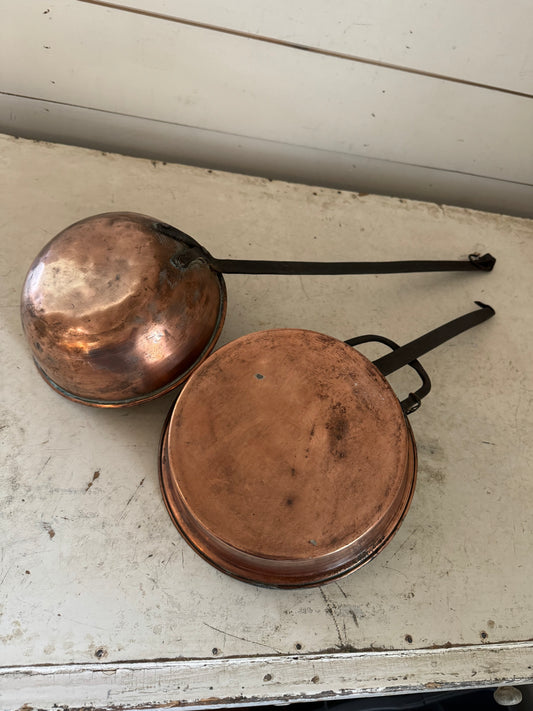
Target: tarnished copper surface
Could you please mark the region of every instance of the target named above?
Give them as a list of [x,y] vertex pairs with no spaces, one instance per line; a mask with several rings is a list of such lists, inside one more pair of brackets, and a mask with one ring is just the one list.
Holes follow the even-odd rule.
[[104,407],[131,405],[154,398],[180,384],[213,348],[224,321],[226,298],[223,278],[202,261],[196,261],[185,268],[172,261],[187,249],[183,243],[156,230],[157,219],[133,213],[107,213],[80,221],[63,231],[44,247],[31,266],[22,293],[22,322],[37,365],[46,381],[67,398],[87,404]]
[[190,544],[213,565],[245,581],[281,587],[314,586],[357,569],[375,555],[394,534],[410,503],[416,475],[416,453],[413,437],[394,392],[376,367],[360,353],[332,337],[304,330],[282,329],[255,333],[236,340],[217,351],[190,377],[177,400],[162,436],[160,472],[163,495],[171,517]]

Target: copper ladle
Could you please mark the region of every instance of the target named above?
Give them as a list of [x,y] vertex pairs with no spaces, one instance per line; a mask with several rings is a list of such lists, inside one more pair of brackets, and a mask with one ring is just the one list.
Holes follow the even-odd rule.
[[63,230],[42,249],[30,267],[22,290],[21,312],[22,322],[37,368],[47,383],[59,393],[76,402],[99,407],[129,406],[156,398],[183,383],[212,350],[221,332],[226,310],[226,291],[222,273],[275,274],[366,274],[439,271],[491,271],[496,260],[489,254],[472,256],[462,261],[329,262],[293,262],[216,259],[194,239],[172,226],[141,214],[121,212],[97,215],[80,221]]
[[[401,347],[387,338],[373,335],[357,337],[344,342],[320,333],[296,329],[278,329],[248,334],[222,347],[199,367],[180,392],[164,427],[160,451],[160,480],[164,500],[173,522],[193,549],[218,569],[245,582],[284,588],[319,585],[354,571],[376,556],[397,532],[413,497],[417,467],[416,445],[407,416],[416,410],[432,384],[417,358],[450,339],[494,316],[491,307],[476,301],[478,308]],[[423,381],[419,389],[400,402],[385,377],[406,364],[414,368]],[[368,341],[379,341],[393,351],[372,362],[352,347]]]

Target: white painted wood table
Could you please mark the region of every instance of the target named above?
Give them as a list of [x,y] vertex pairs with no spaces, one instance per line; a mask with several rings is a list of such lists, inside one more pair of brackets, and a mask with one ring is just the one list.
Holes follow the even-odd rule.
[[[1,381],[0,708],[141,708],[178,705],[209,706],[388,693],[529,681],[533,677],[532,444],[532,307],[533,222],[419,203],[320,189],[0,137]],[[419,450],[419,476],[412,506],[397,536],[373,562],[345,579],[314,589],[286,591],[259,588],[233,580],[208,565],[183,542],[167,514],[158,489],[158,438],[173,396],[133,409],[106,411],[73,404],[46,387],[34,367],[21,331],[18,302],[25,271],[40,248],[62,228],[85,216],[113,209],[148,213],[184,229],[219,257],[266,258],[356,259],[459,258],[473,251],[491,250],[499,260],[493,273],[320,277],[228,276],[229,309],[221,343],[260,328],[292,326],[318,330],[343,339],[376,331],[402,343],[470,309],[476,298],[495,306],[497,317],[428,354],[423,361],[433,380],[433,391],[411,420]],[[409,387],[408,373],[392,380],[399,394]]]

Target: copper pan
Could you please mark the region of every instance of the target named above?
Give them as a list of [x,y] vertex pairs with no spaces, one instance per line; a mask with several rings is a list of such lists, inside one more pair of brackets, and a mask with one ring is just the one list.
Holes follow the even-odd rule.
[[[393,537],[407,511],[414,491],[417,465],[416,448],[407,415],[416,410],[432,385],[417,358],[432,348],[494,315],[493,308],[476,302],[481,307],[400,348],[392,340],[377,336],[364,336],[344,342],[320,333],[294,329],[270,330],[247,335],[221,348],[198,368],[183,388],[164,426],[160,455],[160,483],[169,514],[184,538],[204,559],[222,571],[245,582],[283,588],[315,586],[351,573],[375,557]],[[423,382],[419,390],[400,402],[384,377],[407,363],[418,372]],[[375,339],[394,349],[373,363],[351,346]]]
[[217,260],[192,238],[174,227],[144,215],[122,212],[97,215],[80,221],[65,229],[44,246],[29,269],[23,288],[21,304],[22,323],[37,367],[48,384],[67,398],[84,404],[101,407],[129,406],[158,397],[184,382],[213,349],[223,326],[226,309],[226,291],[222,273],[324,274],[352,274],[430,271],[491,271],[495,261],[491,255],[472,255],[465,261],[426,261],[321,263]]

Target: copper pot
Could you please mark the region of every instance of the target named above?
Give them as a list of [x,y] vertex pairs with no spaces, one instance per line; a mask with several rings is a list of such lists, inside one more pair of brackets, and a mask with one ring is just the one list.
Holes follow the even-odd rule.
[[[344,342],[320,333],[293,329],[270,330],[247,335],[221,348],[196,370],[180,393],[163,429],[160,456],[160,479],[163,496],[171,518],[187,542],[212,565],[232,576],[250,583],[285,588],[318,585],[350,573],[376,556],[393,537],[406,513],[414,491],[417,465],[416,448],[408,418],[432,386],[417,357],[452,337],[494,315],[493,308],[476,302],[481,307],[400,348],[390,339],[368,335]],[[384,376],[409,363],[423,379],[420,389],[400,403]],[[352,347],[369,340],[377,340],[394,349],[373,363]]]
[[226,310],[226,291],[222,272],[299,274],[384,273],[415,271],[475,270],[490,271],[495,261],[491,255],[471,255],[468,261],[441,261],[317,263],[228,260],[215,259],[192,238],[179,230],[148,216],[123,212],[102,214],[79,221],[54,237],[39,253],[30,268],[23,287],[21,307],[22,323],[37,367],[48,384],[61,394],[80,403],[101,407],[129,406],[158,397],[183,383],[212,350],[221,332]]

